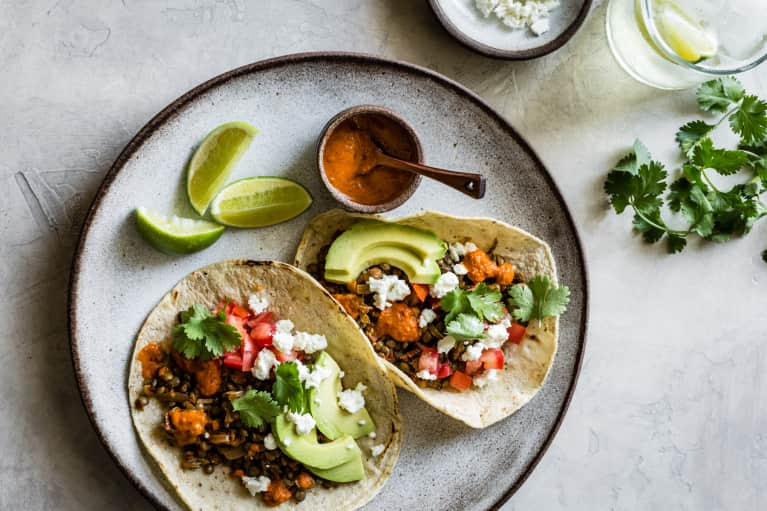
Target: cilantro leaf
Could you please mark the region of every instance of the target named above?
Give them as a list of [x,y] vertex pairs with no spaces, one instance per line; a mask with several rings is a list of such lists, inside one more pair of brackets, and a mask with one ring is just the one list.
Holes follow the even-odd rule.
[[485,319],[491,323],[495,323],[501,320],[504,314],[503,312],[502,293],[498,290],[492,289],[482,282],[473,289],[473,290],[465,294],[472,309],[482,321]]
[[715,126],[707,123],[701,120],[696,120],[687,123],[680,128],[675,137],[680,148],[684,155],[691,157],[695,148],[698,144],[707,134],[713,130]]
[[471,305],[467,297],[467,293],[462,288],[456,288],[444,296],[440,301],[440,306],[447,314],[444,321],[446,325],[457,317],[460,313],[471,313]]
[[479,339],[484,338],[484,323],[476,316],[472,314],[461,313],[457,315],[456,319],[446,324],[446,329],[447,333],[457,338],[464,339]]
[[621,170],[613,170],[608,175],[604,188],[609,197],[611,204],[617,213],[622,213],[628,205],[646,212],[654,212],[663,204],[660,195],[665,191],[667,173],[659,162],[651,161],[638,167],[637,173],[633,175]]
[[696,92],[697,101],[702,110],[718,113],[723,113],[733,104],[741,100],[745,93],[744,88],[738,80],[732,77],[724,77],[708,81],[699,86]]
[[569,288],[565,286],[555,286],[548,275],[536,275],[526,284],[515,284],[510,291],[510,305],[516,308],[512,311],[512,315],[516,320],[527,322],[536,319],[540,321],[546,317],[557,316],[564,313],[569,302]]
[[221,356],[226,351],[230,351],[241,344],[241,338],[237,329],[225,322],[225,315],[223,311],[216,316],[204,306],[199,304],[195,304],[180,314],[180,323],[174,327],[172,334],[173,338],[173,347],[188,359],[198,359],[207,360]]
[[639,167],[650,162],[651,158],[650,152],[644,144],[638,139],[636,139],[633,145],[632,151],[623,157],[616,165],[614,169],[619,171],[626,172],[630,174],[637,174]]
[[703,238],[711,235],[713,228],[713,208],[707,196],[708,189],[700,185],[694,184],[684,177],[682,177],[673,183],[670,188],[670,192],[668,196],[668,203],[671,210],[677,212],[681,212],[685,219],[692,224],[691,229]]
[[279,414],[280,410],[279,405],[268,392],[256,390],[249,390],[239,398],[232,400],[233,410],[239,412],[240,420],[248,427],[257,428],[272,421]]
[[732,130],[736,133],[740,135],[743,143],[757,143],[763,141],[767,132],[767,102],[760,100],[757,96],[749,95],[744,97],[739,107],[729,118],[729,122]]
[[705,138],[696,146],[692,159],[693,163],[705,169],[710,168],[722,175],[730,175],[735,173],[746,165],[749,161],[749,157],[744,151],[738,150],[730,150],[714,148],[713,143],[710,138]]
[[276,400],[280,406],[287,406],[291,412],[302,413],[306,410],[306,394],[299,377],[298,365],[294,362],[285,362],[276,367],[275,374],[275,381],[272,388],[272,392]]
[[487,319],[489,321],[494,323],[501,320],[503,313],[502,295],[500,291],[494,290],[483,283],[479,283],[473,290],[467,291],[457,288],[445,295],[440,302],[441,307],[447,314],[444,321],[446,325],[455,320],[459,314],[464,314],[475,315],[481,320]]

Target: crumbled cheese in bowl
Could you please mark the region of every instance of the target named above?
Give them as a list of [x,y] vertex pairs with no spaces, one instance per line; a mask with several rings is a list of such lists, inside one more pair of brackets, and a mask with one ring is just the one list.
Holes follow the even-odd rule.
[[549,23],[548,18],[552,10],[559,6],[559,0],[475,0],[475,6],[486,18],[493,14],[505,25],[514,29],[519,29],[529,27],[534,34],[540,35],[549,30]]

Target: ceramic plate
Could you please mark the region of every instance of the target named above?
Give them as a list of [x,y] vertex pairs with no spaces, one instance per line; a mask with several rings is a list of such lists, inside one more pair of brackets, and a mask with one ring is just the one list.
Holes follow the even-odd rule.
[[538,37],[530,29],[512,29],[504,25],[499,18],[491,14],[487,19],[475,6],[475,0],[428,0],[437,18],[447,31],[461,43],[473,50],[491,57],[513,60],[523,60],[535,58],[545,55],[564,45],[576,32],[584,20],[590,8],[591,0],[560,0],[560,5],[549,15],[550,29]]
[[[520,486],[547,448],[564,415],[575,384],[583,353],[587,306],[587,283],[583,254],[573,222],[561,196],[540,160],[513,128],[479,98],[456,83],[423,68],[364,55],[328,53],[292,55],[245,66],[208,81],[178,99],[149,122],[128,145],[108,173],[85,222],[73,268],[70,293],[70,329],[72,354],[83,401],[102,442],[129,478],[160,509],[179,509],[143,456],[131,423],[126,387],[127,370],[135,334],[156,302],[184,275],[204,265],[226,258],[291,260],[302,230],[312,216],[337,205],[322,184],[315,165],[315,142],[324,124],[339,111],[357,104],[374,103],[393,109],[414,125],[423,143],[426,161],[437,166],[479,171],[489,178],[486,198],[477,201],[425,179],[411,199],[390,215],[410,214],[422,209],[436,209],[459,215],[487,215],[510,222],[548,241],[555,255],[561,281],[572,289],[572,303],[561,323],[560,347],[546,385],[529,404],[509,418],[480,432],[443,416],[405,391],[399,391],[406,430],[402,454],[391,480],[367,509],[489,509],[504,501]],[[247,120],[261,130],[231,179],[253,175],[283,175],[304,183],[315,198],[310,210],[289,222],[258,230],[229,230],[215,245],[197,254],[173,258],[154,251],[138,236],[132,214],[135,207],[145,205],[160,211],[190,213],[184,197],[183,170],[193,148],[211,128],[229,120]]]

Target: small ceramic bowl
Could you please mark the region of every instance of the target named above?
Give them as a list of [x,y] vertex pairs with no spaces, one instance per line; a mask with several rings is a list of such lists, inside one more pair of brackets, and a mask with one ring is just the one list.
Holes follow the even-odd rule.
[[530,29],[512,29],[506,26],[495,16],[484,17],[475,4],[475,0],[429,0],[429,4],[436,17],[448,33],[465,46],[474,51],[493,58],[508,60],[525,60],[537,58],[553,52],[564,45],[578,31],[588,13],[593,0],[561,0],[560,5],[551,12],[549,17],[550,29],[539,36],[534,35]]
[[[403,204],[414,194],[422,179],[420,175],[413,174],[406,184],[396,196],[385,202],[377,204],[363,204],[355,201],[334,187],[327,174],[324,163],[324,156],[327,142],[334,130],[344,122],[355,117],[363,115],[380,116],[392,121],[401,128],[404,135],[410,142],[412,154],[410,158],[402,158],[417,163],[424,164],[423,148],[412,126],[407,122],[388,108],[372,105],[359,105],[342,111],[332,118],[324,127],[319,137],[317,149],[317,162],[320,175],[325,186],[336,200],[345,208],[349,210],[366,213],[379,213],[392,210]],[[403,156],[392,154],[392,156]]]

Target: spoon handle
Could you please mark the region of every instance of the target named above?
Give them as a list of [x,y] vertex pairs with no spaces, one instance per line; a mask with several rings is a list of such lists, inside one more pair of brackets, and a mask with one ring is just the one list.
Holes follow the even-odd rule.
[[406,161],[395,158],[380,152],[378,156],[378,160],[379,164],[389,167],[414,173],[433,179],[476,199],[484,198],[486,186],[486,178],[479,174],[446,170]]

